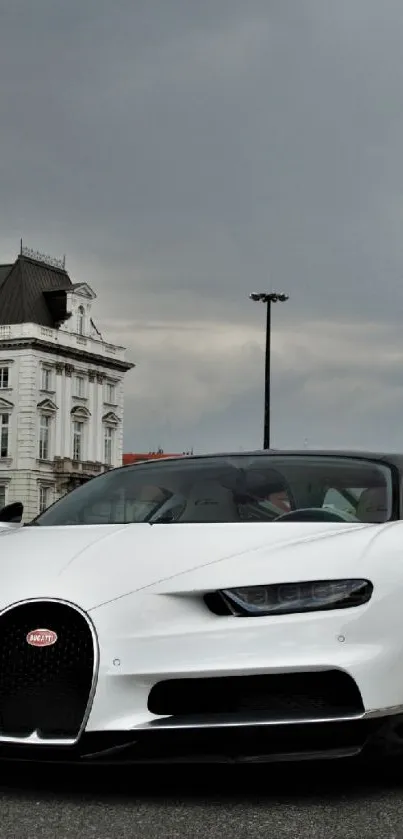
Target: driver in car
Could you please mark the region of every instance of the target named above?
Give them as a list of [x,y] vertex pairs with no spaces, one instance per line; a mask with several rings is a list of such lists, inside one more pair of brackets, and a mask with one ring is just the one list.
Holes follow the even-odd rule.
[[291,509],[291,503],[287,491],[284,489],[279,488],[269,493],[267,500],[277,508],[281,512],[289,512]]
[[247,492],[237,499],[238,508],[242,518],[250,520],[257,519],[259,520],[264,519],[272,520],[288,512],[292,509],[292,502],[288,490],[282,477],[273,474],[271,478],[267,477],[264,481],[261,480],[256,482],[255,486],[248,487]]

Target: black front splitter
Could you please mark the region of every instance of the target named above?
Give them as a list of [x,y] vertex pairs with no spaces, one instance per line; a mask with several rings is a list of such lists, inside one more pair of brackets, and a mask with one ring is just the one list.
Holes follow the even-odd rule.
[[157,730],[118,732],[92,732],[83,734],[78,744],[71,746],[31,745],[0,743],[0,761],[92,765],[214,763],[239,764],[346,758],[359,755],[369,742],[376,742],[383,730],[381,720],[361,720],[357,721],[255,727]]

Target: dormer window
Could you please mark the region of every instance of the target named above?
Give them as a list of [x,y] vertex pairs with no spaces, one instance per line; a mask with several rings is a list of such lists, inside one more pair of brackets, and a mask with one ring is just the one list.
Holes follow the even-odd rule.
[[85,333],[85,311],[84,307],[80,305],[78,308],[78,334],[80,335],[84,335]]

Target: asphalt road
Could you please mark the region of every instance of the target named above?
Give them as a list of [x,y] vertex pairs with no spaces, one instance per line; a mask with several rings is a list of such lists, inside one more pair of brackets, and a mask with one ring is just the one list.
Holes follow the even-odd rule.
[[128,771],[114,770],[58,771],[33,768],[0,768],[0,839],[126,839],[131,836],[146,839],[206,839],[255,838],[334,839],[403,839],[403,767],[370,768],[350,762],[315,766],[303,764],[296,766],[204,769]]

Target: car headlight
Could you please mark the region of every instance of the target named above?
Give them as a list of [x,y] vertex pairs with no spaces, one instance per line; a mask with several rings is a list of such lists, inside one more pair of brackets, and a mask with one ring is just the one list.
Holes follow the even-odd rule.
[[368,580],[360,579],[344,579],[340,580],[304,582],[257,586],[228,589],[219,592],[232,613],[239,616],[252,616],[276,615],[357,607],[366,603],[370,600],[373,590],[373,586]]

